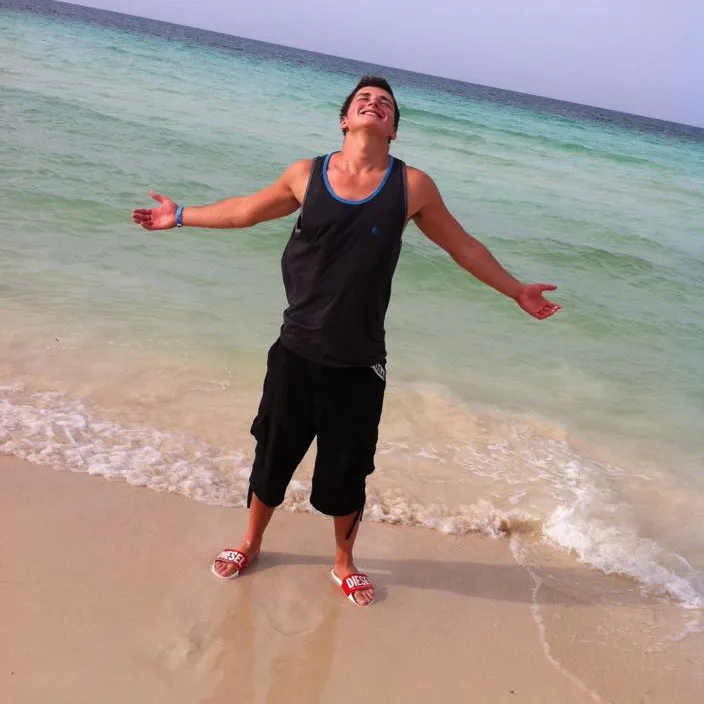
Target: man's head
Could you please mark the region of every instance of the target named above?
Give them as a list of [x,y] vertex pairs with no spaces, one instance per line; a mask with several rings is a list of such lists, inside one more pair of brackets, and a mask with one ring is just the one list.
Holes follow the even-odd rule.
[[390,140],[395,139],[400,117],[400,112],[391,88],[386,79],[376,76],[365,75],[345,100],[340,111],[340,126],[344,136],[350,131],[361,129],[370,129],[379,130]]

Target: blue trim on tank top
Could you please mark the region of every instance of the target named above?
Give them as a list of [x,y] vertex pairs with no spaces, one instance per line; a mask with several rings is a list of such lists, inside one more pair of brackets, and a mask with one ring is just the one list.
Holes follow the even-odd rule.
[[393,156],[389,154],[389,163],[384,177],[379,185],[371,195],[364,199],[360,200],[351,200],[345,199],[337,195],[332,188],[327,176],[328,164],[333,153],[329,153],[325,158],[323,165],[322,172],[324,183],[330,195],[336,200],[345,204],[354,205],[360,205],[368,202],[374,198],[382,189],[386,183],[391,173],[394,160]]

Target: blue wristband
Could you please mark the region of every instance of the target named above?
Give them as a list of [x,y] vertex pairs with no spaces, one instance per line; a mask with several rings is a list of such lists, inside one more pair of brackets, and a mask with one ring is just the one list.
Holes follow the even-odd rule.
[[179,229],[183,226],[182,217],[184,207],[185,206],[181,205],[177,208],[176,215],[176,225]]

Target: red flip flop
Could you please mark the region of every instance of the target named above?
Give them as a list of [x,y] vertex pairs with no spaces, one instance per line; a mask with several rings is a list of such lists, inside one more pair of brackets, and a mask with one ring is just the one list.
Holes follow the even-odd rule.
[[[241,572],[245,570],[250,561],[246,554],[238,550],[227,548],[220,552],[213,562],[211,570],[215,576],[221,579],[233,579],[239,576]],[[236,569],[230,576],[223,576],[216,571],[215,564],[219,561],[235,565]]]
[[342,579],[335,574],[334,570],[331,570],[330,574],[333,579],[342,589],[349,600],[356,606],[363,608],[372,604],[374,599],[363,605],[358,603],[354,598],[354,594],[361,591],[367,591],[373,588],[373,586],[367,575],[362,573],[356,573],[349,575]]

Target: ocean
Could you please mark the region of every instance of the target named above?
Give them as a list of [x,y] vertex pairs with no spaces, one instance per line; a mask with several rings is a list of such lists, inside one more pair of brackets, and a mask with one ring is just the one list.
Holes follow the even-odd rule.
[[[387,75],[401,104],[401,123],[392,153],[431,174],[456,218],[522,280],[553,282],[563,310],[547,321],[536,322],[508,300],[469,277],[412,225],[407,229],[387,320],[389,385],[375,473],[370,478],[365,519],[421,527],[453,534],[482,533],[500,539],[511,536],[573,555],[594,569],[630,576],[644,589],[696,609],[704,606],[704,305],[704,130],[350,61],[229,36],[58,3],[13,0],[0,5],[0,452],[74,471],[87,472],[217,505],[243,506],[253,451],[249,428],[258,401],[267,349],[276,338],[285,301],[279,263],[294,217],[242,231],[177,230],[150,234],[131,224],[130,209],[148,206],[150,188],[192,205],[251,192],[271,182],[293,160],[339,149],[338,107],[363,72]],[[307,457],[291,485],[284,507],[307,512],[311,460]]]

